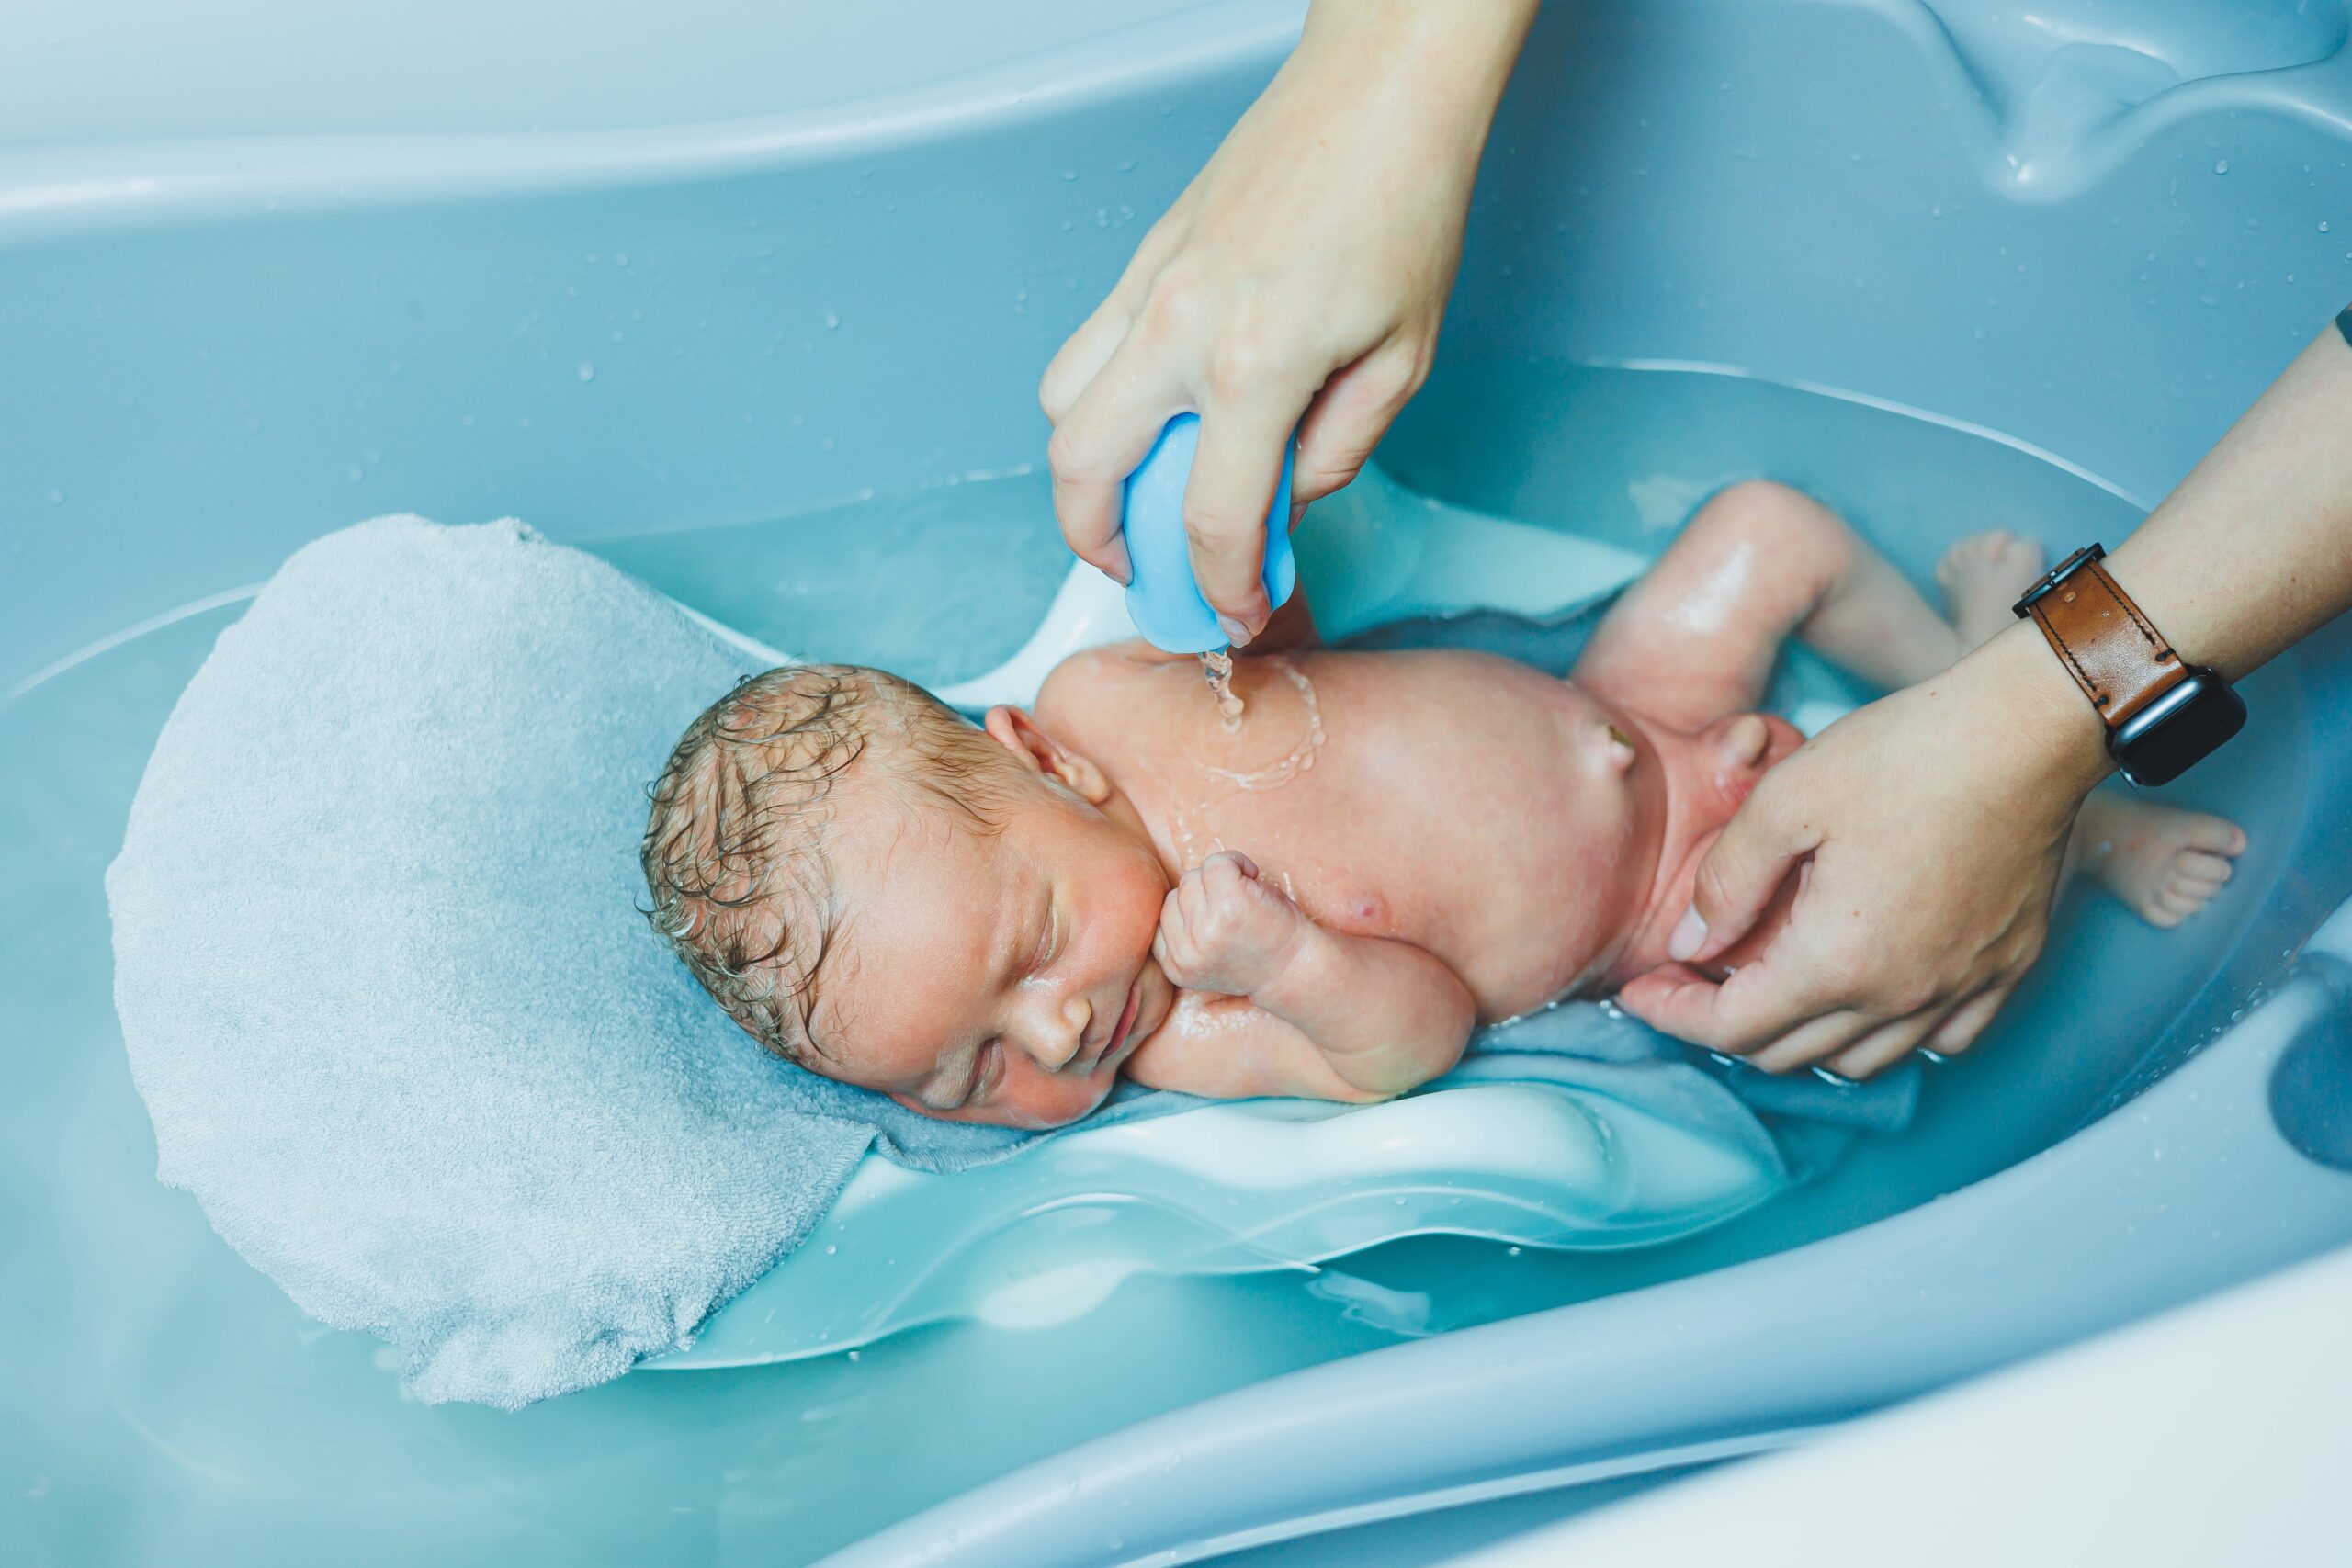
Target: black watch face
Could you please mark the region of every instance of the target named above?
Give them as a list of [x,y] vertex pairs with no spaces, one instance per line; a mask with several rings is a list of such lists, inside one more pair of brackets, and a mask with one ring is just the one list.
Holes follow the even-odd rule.
[[2137,786],[2157,786],[2172,781],[2240,731],[2247,718],[2245,703],[2233,688],[2209,670],[2193,670],[2186,679],[2110,734],[2108,746],[2127,781]]

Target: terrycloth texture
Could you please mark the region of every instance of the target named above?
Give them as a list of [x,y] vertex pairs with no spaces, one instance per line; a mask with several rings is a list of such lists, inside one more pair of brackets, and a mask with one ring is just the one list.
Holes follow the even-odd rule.
[[[680,1339],[795,1245],[831,1205],[868,1145],[918,1169],[956,1170],[1016,1153],[1027,1134],[932,1121],[772,1059],[746,1042],[645,925],[636,853],[648,784],[684,725],[749,666],[650,590],[514,522],[458,529],[395,517],[332,535],[290,559],[191,682],[151,758],[108,886],[115,921],[117,997],[135,1078],[154,1122],[163,1180],[193,1190],[220,1233],[315,1316],[400,1345],[417,1395],[514,1405],[605,1381]],[[1739,1079],[1632,1021],[1578,1003],[1486,1032],[1450,1082],[1529,1077],[1599,1089],[1802,1174],[1782,1115],[1829,1126],[1866,1103],[1884,1124],[1908,1116],[1909,1084],[1854,1091],[1745,1074],[1780,1100],[1751,1114]],[[1195,1102],[1128,1085],[1091,1122],[1170,1113]],[[1471,620],[1424,629],[1423,641],[1484,629]]]
[[119,1002],[132,1068],[157,1133],[161,1179],[194,1191],[220,1233],[316,1317],[390,1338],[419,1396],[516,1404],[615,1377],[641,1355],[665,1350],[794,1244],[826,1209],[877,1133],[894,1158],[935,1170],[1001,1156],[1018,1135],[932,1121],[779,1063],[750,1045],[646,926],[636,852],[650,783],[685,724],[747,667],[656,594],[594,558],[506,523],[463,529],[389,518],[331,536],[297,554],[219,644],[175,708],[148,766],[109,884]]

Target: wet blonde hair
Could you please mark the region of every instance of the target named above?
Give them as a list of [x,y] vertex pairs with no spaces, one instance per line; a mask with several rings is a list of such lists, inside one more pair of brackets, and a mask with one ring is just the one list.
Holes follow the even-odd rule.
[[864,778],[907,790],[910,804],[941,810],[967,831],[993,832],[1018,767],[1001,746],[922,688],[885,671],[847,665],[790,665],[746,678],[689,725],[649,793],[651,807],[639,856],[652,902],[647,917],[702,984],[737,1022],[772,1053],[802,1065],[818,1050],[809,1028],[817,982],[842,906],[827,852],[836,784]]

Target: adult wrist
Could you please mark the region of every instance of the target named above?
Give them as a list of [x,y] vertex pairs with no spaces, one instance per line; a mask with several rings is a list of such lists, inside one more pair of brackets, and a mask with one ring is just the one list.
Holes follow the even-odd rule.
[[1413,99],[1413,118],[1421,139],[1449,141],[1475,164],[1527,32],[1540,6],[1536,0],[1487,0],[1433,5],[1425,0],[1314,0],[1293,63],[1311,69],[1328,63],[1345,90],[1355,96],[1401,90]]
[[2018,750],[2023,764],[2052,787],[2067,790],[2078,800],[2115,770],[2106,746],[2106,726],[2033,622],[2022,621],[2002,631],[1956,663],[1948,673],[1975,731],[1991,740],[1999,736]]

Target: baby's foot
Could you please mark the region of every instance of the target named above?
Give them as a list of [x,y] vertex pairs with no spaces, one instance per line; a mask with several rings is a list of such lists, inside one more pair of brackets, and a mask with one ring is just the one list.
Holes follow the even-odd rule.
[[2089,797],[2079,815],[2075,830],[2085,872],[2154,927],[2170,928],[2198,911],[2232,877],[2232,859],[2245,849],[2246,836],[2238,826],[2221,818],[2140,801],[2105,790]]
[[1972,649],[2013,622],[2013,604],[2045,571],[2045,555],[2039,543],[1999,529],[1965,537],[1952,546],[1937,567],[1936,577],[1944,592],[1946,617]]

